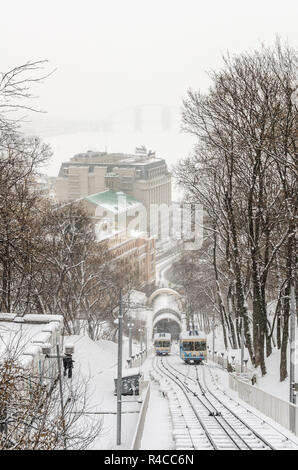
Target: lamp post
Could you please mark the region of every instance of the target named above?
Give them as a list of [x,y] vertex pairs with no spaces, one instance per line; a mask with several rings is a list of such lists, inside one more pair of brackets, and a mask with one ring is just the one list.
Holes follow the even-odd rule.
[[132,354],[132,330],[134,326],[134,324],[130,322],[128,323],[129,335],[129,358],[131,358]]
[[[290,401],[294,406],[296,403],[296,395],[295,372],[295,365],[296,343],[295,339],[296,317],[296,310],[295,291],[294,280],[292,279],[290,287],[290,333],[289,337],[290,343],[290,368],[289,373],[290,397]],[[290,405],[290,427],[292,432],[295,432],[296,424],[295,407]]]
[[122,322],[123,318],[122,309],[122,288],[120,288],[119,297],[119,302],[118,325],[118,357],[117,380],[117,445],[121,445],[121,423],[122,401],[122,356]]
[[142,328],[138,328],[140,329],[138,330],[140,334],[140,351],[142,351],[143,347],[143,337],[142,332],[143,334],[143,330]]
[[144,332],[143,328],[139,328],[138,330],[140,334],[140,350],[141,364],[142,366],[143,360],[143,330]]
[[213,330],[212,343],[212,344],[213,351],[212,358],[213,363],[215,359],[214,354],[215,356],[215,311],[213,311],[213,315],[212,330]]
[[64,367],[65,374],[66,376],[66,366],[69,371],[69,377],[72,377],[71,370],[73,365],[72,356],[75,348],[71,345],[65,345],[65,355],[60,356],[60,351],[59,344],[56,345],[56,355],[50,355],[51,348],[51,344],[44,344],[42,347],[42,352],[47,359],[56,358],[57,360],[58,372],[58,376],[60,396],[60,400],[62,421],[64,448],[66,451],[67,447],[66,434],[65,423],[64,404],[62,382],[61,365],[60,361],[62,358],[63,362],[66,359]]
[[243,369],[244,353],[244,319],[245,318],[241,317],[241,358],[240,369],[241,373],[243,373]]

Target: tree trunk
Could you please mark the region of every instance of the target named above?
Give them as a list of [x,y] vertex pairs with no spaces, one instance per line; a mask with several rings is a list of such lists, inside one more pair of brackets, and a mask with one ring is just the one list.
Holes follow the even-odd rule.
[[284,291],[284,321],[282,339],[281,347],[280,368],[280,382],[286,379],[288,375],[287,368],[287,350],[289,334],[288,327],[289,327],[290,305],[290,294],[291,282],[292,278],[294,279],[294,260],[296,240],[295,237],[295,223],[292,219],[289,234],[287,244],[287,280]]

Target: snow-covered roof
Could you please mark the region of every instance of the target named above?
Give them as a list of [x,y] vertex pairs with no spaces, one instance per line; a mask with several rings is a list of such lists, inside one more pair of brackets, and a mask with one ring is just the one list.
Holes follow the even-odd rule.
[[14,321],[14,320],[17,316],[16,314],[8,313],[0,313],[0,321],[5,321],[10,322]]
[[191,332],[193,331],[182,332],[180,335],[180,339],[183,340],[200,340],[208,338],[204,332],[195,330],[195,331]]
[[34,343],[49,343],[51,336],[51,332],[45,332],[43,331],[34,336],[31,341]]
[[56,322],[63,323],[63,319],[62,315],[53,315],[33,314],[27,314],[22,317],[26,323],[47,323]]
[[60,322],[56,321],[52,321],[44,326],[42,330],[44,332],[51,332],[51,333],[55,331],[59,328],[60,324]]
[[63,317],[59,315],[28,314],[20,317],[13,313],[0,313],[0,357],[3,358],[9,356],[14,357],[22,366],[26,366],[30,364],[35,356],[40,353],[42,345],[49,342],[54,332],[59,331],[63,323]]
[[147,297],[145,293],[137,290],[131,290],[128,295],[125,296],[125,300],[129,301],[132,306],[136,305],[141,306],[145,306],[147,302]]
[[127,211],[133,207],[138,207],[143,204],[137,200],[132,196],[120,191],[116,192],[111,190],[106,190],[101,192],[91,195],[84,197],[83,199],[112,213],[116,214]]

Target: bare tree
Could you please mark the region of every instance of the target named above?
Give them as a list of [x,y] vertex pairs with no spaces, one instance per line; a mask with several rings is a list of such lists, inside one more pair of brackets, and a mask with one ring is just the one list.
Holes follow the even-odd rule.
[[65,379],[63,383],[64,410],[62,415],[57,378],[37,375],[29,368],[23,368],[19,360],[24,345],[17,334],[9,343],[3,352],[0,367],[0,449],[5,450],[39,450],[70,449],[87,449],[100,434],[102,426],[102,420],[88,414],[93,411],[90,405],[90,390],[89,381],[82,378],[77,372],[73,383]]
[[[262,47],[260,51],[224,58],[224,68],[209,74],[213,83],[208,94],[204,95],[199,92],[189,91],[184,103],[183,122],[185,130],[197,136],[199,141],[193,156],[180,164],[176,171],[179,181],[187,190],[188,199],[202,204],[209,217],[209,229],[213,229],[214,255],[219,248],[225,255],[228,282],[226,286],[229,296],[227,304],[223,304],[219,288],[217,292],[218,304],[224,320],[225,312],[235,306],[237,318],[242,318],[244,322],[246,344],[253,362],[261,367],[262,373],[266,373],[265,359],[272,351],[272,330],[268,317],[267,300],[277,277],[275,270],[278,256],[280,266],[279,275],[285,277],[279,284],[284,286],[284,301],[282,305],[284,323],[281,353],[281,381],[286,377],[286,353],[288,333],[289,303],[288,289],[294,273],[295,258],[294,251],[295,242],[294,225],[297,203],[296,169],[297,157],[297,113],[292,104],[293,83],[297,69],[297,53],[289,47],[277,43],[274,48]],[[214,269],[217,285],[219,278],[214,256]],[[252,307],[252,323],[249,312],[249,303]]]

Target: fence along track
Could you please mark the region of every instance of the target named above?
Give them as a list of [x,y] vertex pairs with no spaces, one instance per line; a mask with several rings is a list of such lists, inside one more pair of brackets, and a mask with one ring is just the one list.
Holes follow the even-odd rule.
[[[234,399],[227,395],[226,392],[222,391],[215,382],[213,375],[209,366],[205,364],[203,371],[203,376],[205,376],[205,368],[209,373],[212,381],[216,388],[216,392],[211,390],[206,386],[208,388],[208,392],[217,400],[221,402],[223,406],[236,416],[240,421],[241,419],[237,412],[233,412],[231,409],[231,404],[238,409],[243,410],[246,414],[249,420],[253,423],[254,427],[253,430],[247,422],[243,421],[246,426],[251,428],[255,434],[259,435],[255,429],[256,424],[262,428],[262,427],[266,426],[266,428],[260,430],[263,433],[270,434],[269,438],[273,439],[274,443],[268,443],[272,448],[276,450],[281,449],[293,449],[298,450],[297,444],[288,437],[279,429],[273,425],[264,421],[262,418],[252,411],[241,405]],[[205,377],[203,377],[204,382],[206,383]],[[260,438],[265,439],[261,435]],[[218,395],[222,396],[220,399]],[[228,401],[229,405],[226,405]]]
[[[221,414],[225,414],[225,418],[229,425],[229,414],[232,415],[233,431],[235,426],[239,428],[239,432],[243,433],[244,429],[248,430],[247,437],[243,437],[246,442],[251,441],[252,448],[255,448],[255,444],[253,444],[252,436],[255,437],[254,442],[256,443],[261,442],[262,446],[257,445],[257,448],[265,448],[273,450],[278,449],[297,449],[297,445],[293,442],[280,431],[273,426],[267,423],[261,418],[244,407],[240,406],[237,402],[229,397],[224,396],[224,399],[219,398],[215,393],[211,391],[207,385],[204,377],[206,365],[204,366],[199,366],[199,370],[202,370],[203,378],[205,390],[198,376],[198,371],[197,366],[193,366],[196,373],[196,379],[189,377],[187,379],[195,384],[198,383],[202,394],[206,397],[210,404],[213,404],[215,408],[219,408]],[[185,377],[187,376],[183,373],[169,364],[174,370]],[[214,379],[208,366],[207,368],[214,382]],[[239,409],[244,416],[239,416]],[[237,412],[233,411],[231,408],[237,408]],[[220,393],[225,395],[221,390],[217,387]],[[243,430],[239,425],[240,422],[243,426]]]
[[[220,414],[216,408],[212,404],[208,406],[203,397],[201,397],[184,383],[179,378],[175,373],[172,372],[166,367],[161,359],[157,364],[158,367],[161,373],[166,376],[182,390],[188,401],[198,421],[197,425],[200,425],[201,429],[204,431],[205,435],[211,444],[213,449],[220,450],[248,450],[252,448],[232,427]],[[254,448],[263,448],[265,447],[259,440],[255,443]]]
[[204,429],[206,433],[212,440],[214,444],[213,448],[220,450],[226,449],[233,450],[243,450],[262,449],[266,448],[266,445],[258,439],[251,439],[251,432],[241,424],[242,436],[235,428],[235,423],[230,423],[221,413],[214,404],[209,401],[207,397],[205,397],[204,391],[200,389],[201,396],[187,385],[180,380],[176,373],[181,374],[185,379],[193,381],[197,389],[198,385],[195,380],[187,376],[172,366],[168,364],[175,372],[172,372],[163,364],[164,369],[173,377],[180,382],[188,393],[193,397],[192,405],[199,411]]
[[[273,450],[276,448],[271,443],[250,426],[217,397],[211,392],[205,384],[205,390],[198,376],[198,367],[204,370],[204,366],[195,366],[196,378],[197,379],[189,378],[193,383],[198,385],[202,394],[210,404],[216,408],[223,419],[225,424],[237,434],[241,441],[247,445],[250,450],[261,449]],[[183,373],[169,364],[169,366],[182,375],[184,375]],[[259,418],[257,422],[261,422]],[[225,415],[223,418],[223,412]]]

